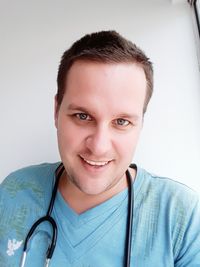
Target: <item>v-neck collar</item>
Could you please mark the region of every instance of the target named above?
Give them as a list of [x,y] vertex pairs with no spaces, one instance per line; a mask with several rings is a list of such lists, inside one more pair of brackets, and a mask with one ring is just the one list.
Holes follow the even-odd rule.
[[[63,198],[60,192],[58,190],[53,211],[53,215],[57,223],[58,229],[58,245],[70,262],[73,262],[80,258],[83,254],[84,255],[101,240],[108,230],[113,227],[113,222],[117,223],[126,213],[126,208],[128,201],[128,189],[126,189],[104,202],[80,214],[78,214],[72,209],[68,205]],[[134,181],[135,201],[141,186],[143,178],[142,172],[135,166],[137,171]]]

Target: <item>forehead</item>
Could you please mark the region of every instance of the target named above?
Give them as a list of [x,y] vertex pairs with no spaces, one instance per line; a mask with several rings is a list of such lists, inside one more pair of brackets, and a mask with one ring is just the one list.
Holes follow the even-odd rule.
[[133,63],[103,63],[87,61],[83,61],[81,60],[74,63],[70,69],[67,78],[65,92],[63,102],[67,104],[74,103],[80,105],[80,104],[94,107],[94,105],[99,106],[102,108],[117,110],[124,109],[138,108],[143,107],[146,91],[146,78],[143,69],[139,66]]
[[143,69],[140,65],[131,62],[127,63],[104,63],[86,60],[76,60],[72,65],[68,72],[66,84],[66,89],[75,85],[79,84],[80,81],[82,85],[83,84],[90,84],[94,83],[95,84],[99,81],[105,85],[114,85],[115,81],[120,82],[120,85],[124,85],[125,88],[127,84],[127,78],[130,83],[131,81],[130,88],[132,85],[132,89],[143,86],[146,87],[146,77]]

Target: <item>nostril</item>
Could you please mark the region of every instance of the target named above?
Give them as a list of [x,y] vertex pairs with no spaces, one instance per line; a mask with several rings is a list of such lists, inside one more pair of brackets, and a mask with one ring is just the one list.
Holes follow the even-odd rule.
[[111,144],[110,134],[109,133],[105,127],[103,129],[103,127],[100,129],[96,129],[95,131],[92,135],[88,136],[86,140],[86,144],[87,148],[91,151],[91,153],[95,155],[99,158],[103,158],[100,156],[106,153],[110,150]]

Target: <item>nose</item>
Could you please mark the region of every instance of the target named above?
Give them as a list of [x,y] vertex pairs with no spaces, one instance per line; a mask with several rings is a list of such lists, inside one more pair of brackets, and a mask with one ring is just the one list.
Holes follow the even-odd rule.
[[103,157],[106,157],[111,148],[112,142],[111,138],[111,134],[108,128],[106,127],[100,126],[102,127],[96,127],[93,131],[86,139],[86,145],[87,147],[90,151],[92,155],[99,158],[100,159],[106,159]]

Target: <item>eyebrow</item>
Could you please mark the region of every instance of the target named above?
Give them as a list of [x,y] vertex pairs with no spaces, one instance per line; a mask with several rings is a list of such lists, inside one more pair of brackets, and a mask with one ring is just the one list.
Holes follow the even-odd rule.
[[139,119],[139,115],[134,114],[122,113],[117,116],[120,118],[124,118],[138,120]]
[[[93,113],[90,111],[85,107],[79,106],[75,104],[71,103],[73,104],[69,104],[68,109],[71,110],[79,110],[89,114]],[[124,113],[120,113],[116,116],[119,118],[121,118],[134,119],[135,121],[139,119],[140,118],[139,115],[135,114]]]
[[88,111],[87,108],[80,106],[78,106],[74,104],[69,104],[68,109],[73,110],[78,110],[83,111],[87,113],[90,113],[89,109]]

